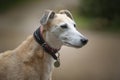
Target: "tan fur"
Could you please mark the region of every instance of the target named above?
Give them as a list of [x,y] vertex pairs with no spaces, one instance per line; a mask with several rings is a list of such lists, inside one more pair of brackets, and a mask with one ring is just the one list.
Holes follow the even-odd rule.
[[33,36],[28,37],[19,47],[18,47],[14,50],[10,51],[6,51],[6,52],[0,54],[0,80],[50,80],[53,61],[52,57],[48,54],[44,52],[44,51],[38,43],[34,40]]
[[[34,36],[33,35],[29,37],[23,43],[15,49],[10,51],[6,51],[6,52],[0,54],[0,80],[51,80],[52,69],[53,69],[53,62],[54,62],[54,60],[53,57],[44,51],[43,48],[34,40]],[[55,49],[60,49],[62,47],[63,43],[65,45],[65,44],[69,46],[76,47],[77,46],[77,48],[79,47],[79,48],[83,46],[83,44],[80,42],[81,38],[86,39],[75,28],[74,25],[75,24],[74,21],[72,20],[72,16],[71,13],[68,10],[62,10],[62,11],[60,11],[61,14],[57,14],[54,12],[50,10],[46,10],[43,16],[40,21],[42,26],[41,25],[42,35],[44,39],[47,42],[48,45],[50,45],[50,47],[55,48]],[[64,30],[62,28],[59,28],[60,26],[57,25],[61,25],[61,23],[66,23],[66,24],[70,24],[68,26],[72,28],[67,28],[71,30],[66,30],[66,29]],[[61,33],[63,32],[64,33],[65,30],[68,31],[70,33],[71,33],[70,36],[67,35],[66,33],[65,35],[60,34],[60,31]],[[75,39],[74,40],[71,40],[74,35],[71,37],[71,34],[73,34],[74,33],[76,37],[74,37]],[[53,29],[56,25],[58,28],[57,29],[60,29],[58,31],[56,29]],[[68,41],[69,44],[65,43],[64,40]],[[76,39],[78,41],[78,44],[76,44]],[[59,37],[60,35],[62,35],[62,37]],[[69,40],[71,41],[72,43],[69,42]],[[54,31],[50,30],[53,29]],[[71,38],[69,39],[69,37]]]

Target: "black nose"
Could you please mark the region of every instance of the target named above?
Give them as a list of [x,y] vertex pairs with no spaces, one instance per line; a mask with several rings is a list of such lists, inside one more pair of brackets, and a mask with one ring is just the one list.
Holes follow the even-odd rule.
[[83,45],[87,44],[88,40],[89,39],[81,39],[81,41]]

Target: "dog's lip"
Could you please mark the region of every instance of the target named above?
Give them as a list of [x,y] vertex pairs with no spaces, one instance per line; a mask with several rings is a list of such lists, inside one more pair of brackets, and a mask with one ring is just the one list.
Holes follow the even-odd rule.
[[83,46],[80,46],[74,45],[68,42],[64,42],[64,44],[68,46],[77,48],[81,48]]

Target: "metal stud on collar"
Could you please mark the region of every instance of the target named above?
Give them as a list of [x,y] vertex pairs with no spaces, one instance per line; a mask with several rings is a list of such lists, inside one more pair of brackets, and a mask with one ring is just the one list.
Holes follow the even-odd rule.
[[40,46],[45,47],[46,43],[44,43]]

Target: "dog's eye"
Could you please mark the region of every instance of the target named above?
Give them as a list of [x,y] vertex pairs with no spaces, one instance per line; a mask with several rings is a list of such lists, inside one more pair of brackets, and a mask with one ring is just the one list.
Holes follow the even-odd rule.
[[76,28],[76,24],[74,24],[75,29]]
[[61,25],[60,27],[64,29],[68,28],[69,27],[65,24],[66,25]]

